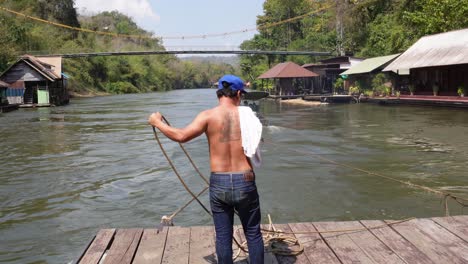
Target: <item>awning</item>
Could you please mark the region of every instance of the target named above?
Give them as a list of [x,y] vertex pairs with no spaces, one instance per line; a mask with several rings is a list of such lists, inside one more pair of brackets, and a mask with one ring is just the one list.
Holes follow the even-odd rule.
[[369,73],[377,69],[382,68],[383,68],[397,58],[400,54],[395,54],[391,55],[385,56],[370,58],[365,60],[342,73],[339,75],[347,75],[360,74]]

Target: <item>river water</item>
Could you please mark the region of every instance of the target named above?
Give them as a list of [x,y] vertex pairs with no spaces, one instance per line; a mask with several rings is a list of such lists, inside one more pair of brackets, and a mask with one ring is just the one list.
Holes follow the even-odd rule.
[[[100,228],[153,227],[159,223],[161,216],[171,213],[190,198],[178,181],[162,154],[146,121],[152,111],[161,111],[174,126],[183,126],[189,123],[199,111],[215,106],[217,102],[214,90],[200,89],[155,93],[74,99],[69,106],[51,108],[25,109],[0,115],[0,148],[3,154],[0,169],[0,263],[68,263],[75,259]],[[467,163],[468,159],[468,112],[463,109],[394,106],[390,107],[366,104],[307,106],[296,106],[270,101],[262,101],[259,106],[259,114],[264,124],[263,167],[256,171],[263,216],[270,214],[276,223],[307,221],[321,221],[367,219],[400,219],[408,217],[430,217],[443,215],[440,196],[318,159],[312,152],[328,159],[399,179],[462,195],[468,197]],[[163,142],[180,172],[197,193],[203,188],[203,184],[191,167],[178,145],[163,138]],[[175,218],[175,225],[212,225],[210,218],[195,202]],[[207,139],[202,136],[185,145],[204,175],[209,175]],[[452,214],[464,214],[461,208],[452,203],[450,207]],[[206,195],[201,199],[208,205]]]

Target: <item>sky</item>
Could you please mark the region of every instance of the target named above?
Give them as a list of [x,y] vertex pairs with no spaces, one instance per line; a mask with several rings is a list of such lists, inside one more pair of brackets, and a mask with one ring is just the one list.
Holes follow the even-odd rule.
[[159,37],[163,37],[163,44],[168,49],[174,48],[179,49],[183,48],[198,49],[230,49],[237,47],[245,40],[251,39],[258,32],[254,30],[241,33],[217,37],[210,37],[195,39],[164,39],[164,37],[177,36],[175,37],[216,34],[255,28],[257,16],[263,14],[263,0],[141,0],[75,0],[75,6],[80,14],[91,14],[99,12],[116,10],[131,17],[141,28],[154,33]]

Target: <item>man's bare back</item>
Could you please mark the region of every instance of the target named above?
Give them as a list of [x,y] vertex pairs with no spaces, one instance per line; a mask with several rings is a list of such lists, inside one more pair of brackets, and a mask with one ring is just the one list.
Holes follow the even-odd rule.
[[237,107],[240,102],[240,98],[236,98],[220,97],[218,106],[200,113],[187,127],[180,129],[169,126],[161,121],[161,117],[160,113],[155,113],[151,115],[148,122],[162,131],[166,136],[175,141],[180,142],[186,142],[204,133],[206,134],[209,143],[211,172],[235,172],[252,170],[252,166],[243,151],[239,115]]
[[244,154],[242,146],[242,142],[239,117],[237,106],[221,105],[208,111],[208,124],[206,134],[209,142],[211,171],[214,172],[232,172],[252,170],[252,167],[248,159]]

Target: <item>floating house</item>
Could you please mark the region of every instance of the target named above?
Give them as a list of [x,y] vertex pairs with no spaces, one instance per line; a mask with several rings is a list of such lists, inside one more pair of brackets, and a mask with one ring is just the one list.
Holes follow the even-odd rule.
[[341,73],[362,62],[365,59],[348,56],[341,56],[337,57],[321,60],[319,64],[305,64],[301,67],[314,72],[318,74],[318,78],[314,78],[311,85],[314,89],[314,93],[332,93],[333,89],[333,83],[339,78]]
[[[383,56],[366,59],[360,63],[341,73],[340,75],[345,81],[345,88],[352,86],[358,81],[365,87],[361,88],[367,89],[371,89],[371,83],[376,74],[381,73],[384,68],[400,56],[400,54],[392,54],[394,55]],[[394,80],[393,87],[400,87],[408,84],[408,80],[409,70],[398,69],[400,70],[386,72],[387,78]]]
[[[285,63],[280,63],[258,77],[258,79],[273,79],[274,85],[274,89],[273,94],[281,96],[285,95],[290,96],[301,94],[303,94],[307,88],[304,81],[306,79],[319,76],[319,75],[300,66],[292,62],[283,62]],[[300,84],[293,82],[301,82]]]
[[25,55],[13,64],[4,72],[0,76],[0,81],[7,83],[6,96],[8,100],[9,104],[15,104],[26,107],[42,106],[63,105],[69,103],[69,95],[66,88],[67,84],[67,77],[61,73],[61,57],[37,57]]
[[464,29],[426,36],[421,38],[400,56],[382,70],[397,72],[401,69],[409,69],[410,84],[414,90],[414,94],[419,95],[428,95],[457,96],[459,88],[464,89],[466,94],[468,87],[468,28]]

